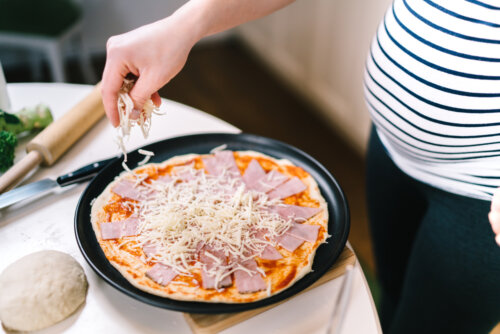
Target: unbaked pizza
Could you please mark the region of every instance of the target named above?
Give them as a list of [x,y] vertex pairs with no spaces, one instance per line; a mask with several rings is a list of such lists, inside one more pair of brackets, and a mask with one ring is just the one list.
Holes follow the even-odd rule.
[[208,302],[240,303],[257,301],[283,291],[310,271],[316,250],[328,237],[328,215],[327,206],[314,179],[303,169],[286,160],[279,160],[256,152],[219,150],[208,155],[192,154],[174,157],[162,163],[149,163],[119,175],[92,203],[91,221],[98,241],[107,259],[130,282],[138,288],[153,294],[173,299]]

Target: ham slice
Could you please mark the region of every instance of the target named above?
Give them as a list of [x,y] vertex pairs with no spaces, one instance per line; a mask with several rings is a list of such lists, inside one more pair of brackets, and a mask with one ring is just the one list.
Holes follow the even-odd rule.
[[275,190],[271,191],[268,195],[270,199],[277,199],[275,198],[281,199],[297,194],[307,189],[307,187],[298,177],[293,177],[293,178],[277,187]]
[[205,245],[206,244],[202,241],[199,241],[197,245],[196,246],[195,252],[198,253],[200,252]]
[[241,177],[241,174],[238,167],[237,167],[233,152],[231,151],[217,151],[216,153],[215,151],[215,156],[220,173],[221,173],[226,170],[226,173],[230,173],[232,177]]
[[148,242],[143,245],[142,249],[147,258],[150,258],[155,255],[155,254],[157,250],[155,245],[149,242]]
[[254,184],[252,189],[257,191],[266,193],[272,191],[285,182],[290,179],[288,177],[277,171],[273,170],[268,172],[264,177],[260,179]]
[[239,293],[250,293],[258,291],[265,290],[267,287],[266,283],[262,277],[259,272],[256,271],[257,267],[257,264],[255,260],[251,259],[239,264],[249,270],[256,272],[252,275],[242,269],[237,270],[234,272],[235,284],[237,289]]
[[278,260],[283,258],[283,257],[280,252],[273,247],[269,245],[267,245],[264,249],[262,253],[259,257],[265,260]]
[[261,240],[266,240],[266,235],[270,233],[269,232],[267,229],[255,229],[252,231],[253,237],[254,237]]
[[176,175],[180,178],[179,179],[185,182],[192,181],[190,180],[195,180],[199,175],[198,171],[190,170],[185,170]]
[[249,164],[243,175],[243,179],[248,189],[253,189],[253,185],[260,179],[264,177],[266,174],[264,170],[261,166],[257,160],[253,159]]
[[[215,281],[216,277],[214,276],[209,275],[205,270],[202,270],[202,276],[201,274],[202,280],[202,285],[204,289],[215,289]],[[229,275],[223,278],[219,283],[218,289],[232,285],[232,280],[230,275]]]
[[[253,254],[265,260],[277,260],[283,258],[281,254],[275,248],[270,245],[266,245],[264,249],[260,254],[256,252]],[[266,236],[269,232],[265,229],[260,229],[255,231],[254,233],[254,237],[261,240],[266,241],[267,241]]]
[[135,187],[135,183],[131,180],[123,179],[114,185],[111,189],[114,193],[124,198],[126,198],[138,201],[142,199],[144,197],[139,190]]
[[316,208],[299,206],[295,205],[288,205],[282,204],[284,205],[278,205],[273,207],[272,210],[281,216],[284,220],[292,219],[297,222],[303,222],[321,212],[323,210],[320,208]]
[[[219,283],[217,288],[215,285],[216,276],[210,273],[211,270],[215,269],[220,266],[225,265],[226,259],[225,255],[221,252],[218,252],[205,246],[200,252],[200,261],[205,265],[202,269],[202,287],[205,289],[211,289],[220,288],[232,285],[232,280],[230,275],[225,276]],[[221,275],[227,274],[227,270],[225,270]],[[214,259],[215,256],[218,260]]]
[[205,157],[207,158],[202,158],[202,162],[203,160],[205,170],[210,174],[214,176],[218,176],[220,173],[218,166],[217,161],[215,157]]
[[171,176],[167,174],[160,176],[156,181],[156,182],[160,182],[166,184],[170,183],[173,180]]
[[165,286],[169,284],[178,274],[170,267],[162,264],[160,263],[156,263],[152,268],[147,271],[146,272],[146,276],[148,277],[157,283],[163,286]]
[[291,235],[287,233],[284,234],[276,238],[277,241],[282,247],[291,252],[294,252],[298,247],[304,243],[304,240]]
[[139,221],[137,217],[130,217],[125,220],[107,223],[100,223],[101,237],[103,240],[116,239],[123,237],[125,237],[137,235],[137,229]]
[[217,151],[214,157],[207,157],[202,159],[204,164],[205,170],[210,174],[216,176],[220,175],[224,172],[232,178],[240,178],[241,174],[238,168],[232,151]]
[[301,224],[297,223],[293,223],[286,233],[294,237],[305,240],[305,241],[314,242],[317,240],[318,235],[320,226],[318,225]]

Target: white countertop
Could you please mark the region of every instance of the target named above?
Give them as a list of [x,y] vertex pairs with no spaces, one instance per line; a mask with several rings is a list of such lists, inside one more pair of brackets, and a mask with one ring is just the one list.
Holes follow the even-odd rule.
[[[157,308],[135,300],[118,291],[99,278],[87,264],[79,250],[74,235],[74,214],[78,200],[86,184],[82,184],[58,191],[31,202],[18,204],[0,211],[0,271],[19,258],[32,252],[47,249],[59,250],[70,254],[83,266],[90,284],[86,304],[68,319],[39,333],[187,333],[191,332],[181,313]],[[336,279],[226,330],[221,333],[323,333],[342,280]],[[207,132],[240,132],[234,126],[193,108],[168,100],[163,100],[162,109],[167,114],[163,116],[155,116],[149,138],[145,140],[136,128],[127,144],[128,150],[159,140],[180,135]],[[114,138],[115,132],[106,119],[102,120],[55,164],[49,168],[39,168],[26,182],[30,182],[49,177],[54,178],[94,161],[117,155],[118,151]],[[43,102],[51,107],[56,119],[87,94],[92,86],[61,84],[9,84],[8,90],[13,110]],[[358,263],[355,268],[352,294],[341,333],[381,333],[379,322],[365,278]],[[20,144],[16,161],[24,154]]]

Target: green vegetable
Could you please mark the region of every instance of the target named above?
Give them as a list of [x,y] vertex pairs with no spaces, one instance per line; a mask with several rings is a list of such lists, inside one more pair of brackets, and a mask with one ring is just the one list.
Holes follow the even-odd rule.
[[42,129],[51,123],[53,119],[50,109],[46,105],[40,104],[32,108],[24,108],[13,114],[0,110],[0,131],[2,130],[11,132],[17,135],[24,132]]
[[2,130],[0,133],[0,171],[3,172],[13,165],[15,155],[15,148],[18,142],[17,138],[15,134],[11,132]]
[[15,148],[18,142],[17,135],[32,132],[44,128],[52,122],[53,118],[50,110],[46,105],[40,104],[31,108],[25,108],[15,113],[10,113],[0,110],[0,172],[6,171],[13,163],[15,155]]

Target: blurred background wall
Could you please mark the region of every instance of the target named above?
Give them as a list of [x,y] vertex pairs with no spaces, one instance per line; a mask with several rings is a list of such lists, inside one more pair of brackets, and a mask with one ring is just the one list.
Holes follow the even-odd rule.
[[[186,0],[146,0],[142,1],[132,0],[74,0],[82,7],[83,13],[83,19],[84,41],[88,49],[94,54],[101,54],[105,51],[106,41],[110,36],[128,31],[143,25],[165,17],[172,13],[183,4]],[[15,62],[14,57],[5,58],[6,50],[0,50],[0,56],[3,56],[3,63],[9,63]]]
[[372,37],[380,20],[391,1],[386,0],[302,0],[268,17],[242,26],[238,32],[259,56],[281,75],[292,86],[316,105],[328,122],[348,140],[358,152],[363,153],[366,145],[370,123],[369,117],[365,108],[362,92],[362,82],[365,59]]

